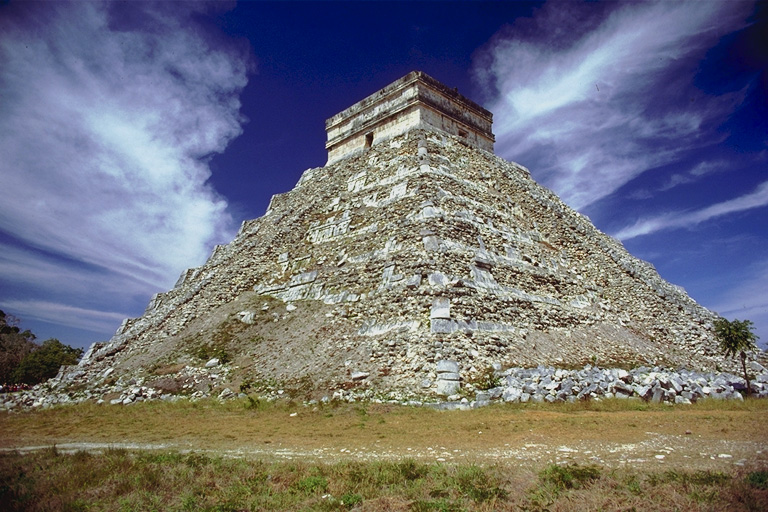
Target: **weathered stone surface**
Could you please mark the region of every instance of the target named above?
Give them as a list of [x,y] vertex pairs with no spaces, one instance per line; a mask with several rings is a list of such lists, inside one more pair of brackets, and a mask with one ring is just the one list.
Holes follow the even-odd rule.
[[460,370],[458,362],[447,360],[442,360],[437,363],[436,368],[436,372],[439,374],[449,373],[454,374],[458,374]]
[[[114,380],[171,378],[181,386],[179,392],[201,397],[239,386],[242,381],[309,382],[327,395],[347,397],[386,392],[413,398],[437,392],[445,396],[470,383],[471,369],[599,364],[605,367],[664,366],[708,372],[718,368],[739,372],[733,360],[723,360],[713,334],[714,314],[693,301],[682,289],[663,280],[651,265],[631,256],[618,241],[600,232],[584,217],[532,180],[527,169],[468,143],[464,138],[428,123],[393,132],[344,158],[305,172],[293,190],[274,196],[264,217],[244,222],[232,243],[215,247],[207,263],[184,272],[173,289],[155,296],[140,319],[127,319],[109,342],[92,346],[78,367],[66,369],[55,382],[63,394],[69,386],[110,391]],[[512,375],[521,400],[592,398],[611,394],[668,400],[687,392],[694,396],[728,396],[746,388],[746,382],[702,379],[696,383],[646,375],[638,381],[630,371],[606,370],[587,379],[540,374],[550,389],[520,373]],[[211,369],[192,356],[196,348],[217,345],[231,356],[231,362]],[[461,381],[440,379],[440,360],[452,360]],[[348,377],[352,369],[369,374],[350,390]],[[159,360],[174,370],[167,374],[154,373]]]
[[246,324],[252,324],[256,321],[254,319],[256,314],[252,311],[241,311],[238,315],[240,321]]
[[455,394],[460,388],[460,384],[458,381],[444,380],[438,380],[436,387],[436,394],[443,396],[450,396]]
[[[328,160],[329,164],[354,154],[358,154],[375,144],[384,142],[411,129],[432,126],[459,137],[466,143],[487,151],[493,151],[494,136],[491,132],[492,114],[475,103],[422,72],[416,70],[326,121]],[[427,166],[429,161],[427,146],[420,146],[416,154],[418,161]],[[349,191],[360,185],[354,187],[350,184]]]

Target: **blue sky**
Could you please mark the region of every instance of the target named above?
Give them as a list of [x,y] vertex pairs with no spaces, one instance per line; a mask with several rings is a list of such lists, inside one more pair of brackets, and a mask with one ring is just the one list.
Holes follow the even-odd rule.
[[124,317],[140,316],[153,293],[170,289],[184,269],[204,263],[215,244],[230,242],[242,220],[262,216],[271,196],[291,189],[305,169],[326,163],[324,120],[412,70],[422,70],[493,111],[497,155],[529,167],[534,178],[590,218],[602,230],[622,240],[631,253],[654,264],[664,278],[685,288],[696,301],[728,318],[752,319],[764,347],[768,336],[768,4],[748,2],[528,2],[195,3],[9,2],[0,5],[0,306],[43,339],[55,337],[78,348],[109,339]]

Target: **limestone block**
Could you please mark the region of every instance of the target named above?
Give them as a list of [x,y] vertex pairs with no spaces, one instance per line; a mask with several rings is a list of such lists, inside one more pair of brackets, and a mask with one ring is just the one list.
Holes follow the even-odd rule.
[[457,323],[449,319],[430,319],[430,331],[433,333],[441,333],[445,334],[449,333],[454,332],[459,329]]
[[450,299],[442,297],[439,297],[434,299],[430,314],[430,319],[450,319]]
[[435,272],[428,275],[428,281],[431,286],[438,287],[445,287],[449,283],[449,279],[443,274],[438,272]]
[[421,209],[419,213],[419,217],[423,219],[427,219],[441,216],[441,211],[435,207],[431,202],[427,202],[421,205]]
[[457,381],[441,380],[437,380],[437,387],[436,391],[438,395],[447,396],[453,395],[459,391],[460,387],[460,383]]
[[476,391],[476,396],[475,400],[478,402],[489,402],[491,398],[491,394],[485,391],[478,391],[477,393]]
[[492,259],[489,253],[483,250],[481,250],[475,255],[473,263],[477,267],[484,270],[490,270],[493,265]]
[[359,329],[358,333],[362,335],[371,336],[376,336],[394,331],[405,332],[416,332],[421,324],[418,320],[413,320],[411,321],[397,321],[381,323],[371,322],[367,322]]
[[438,374],[443,373],[458,373],[460,369],[459,365],[456,361],[448,360],[440,360],[437,364],[436,371]]
[[421,282],[421,275],[419,274],[414,274],[406,281],[405,286],[408,288],[417,288],[420,286]]
[[501,287],[498,284],[491,273],[487,269],[476,266],[471,266],[471,276],[474,282],[477,287],[485,289],[502,291]]
[[436,252],[440,250],[440,240],[437,236],[429,235],[422,238],[423,245],[425,250],[429,252]]
[[315,270],[309,272],[305,272],[292,277],[290,283],[287,285],[290,287],[302,285],[310,283],[315,281],[319,272]]
[[365,186],[367,172],[363,171],[358,173],[351,177],[348,181],[348,192],[357,192]]
[[251,325],[255,323],[255,312],[245,310],[247,311],[242,311],[237,314],[240,321],[243,323]]
[[395,200],[404,197],[407,193],[407,183],[408,182],[404,181],[394,186],[390,194],[390,200]]

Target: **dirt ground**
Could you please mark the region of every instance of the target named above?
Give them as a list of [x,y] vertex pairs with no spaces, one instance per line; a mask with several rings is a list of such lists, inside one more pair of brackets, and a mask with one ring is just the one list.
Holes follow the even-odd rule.
[[118,448],[205,452],[237,457],[279,459],[300,459],[316,462],[412,458],[420,461],[497,463],[539,467],[554,462],[596,463],[608,467],[641,466],[647,469],[725,470],[738,468],[768,468],[768,404],[756,400],[743,404],[708,404],[688,406],[649,406],[643,410],[622,410],[622,405],[604,405],[594,409],[589,406],[550,405],[539,407],[494,406],[470,411],[438,411],[427,408],[354,404],[310,408],[292,405],[271,406],[263,410],[247,409],[244,403],[139,404],[131,406],[85,405],[30,412],[0,414],[0,449],[26,451],[54,445],[60,450],[103,450],[111,447]]

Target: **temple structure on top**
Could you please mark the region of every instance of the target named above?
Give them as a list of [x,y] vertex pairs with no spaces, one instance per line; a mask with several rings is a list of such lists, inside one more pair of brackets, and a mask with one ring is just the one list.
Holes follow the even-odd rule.
[[495,138],[492,132],[492,113],[421,71],[414,71],[332,117],[326,121],[328,165],[347,157],[360,153],[375,144],[392,138],[414,128],[437,129],[462,139],[469,145],[492,153]]

